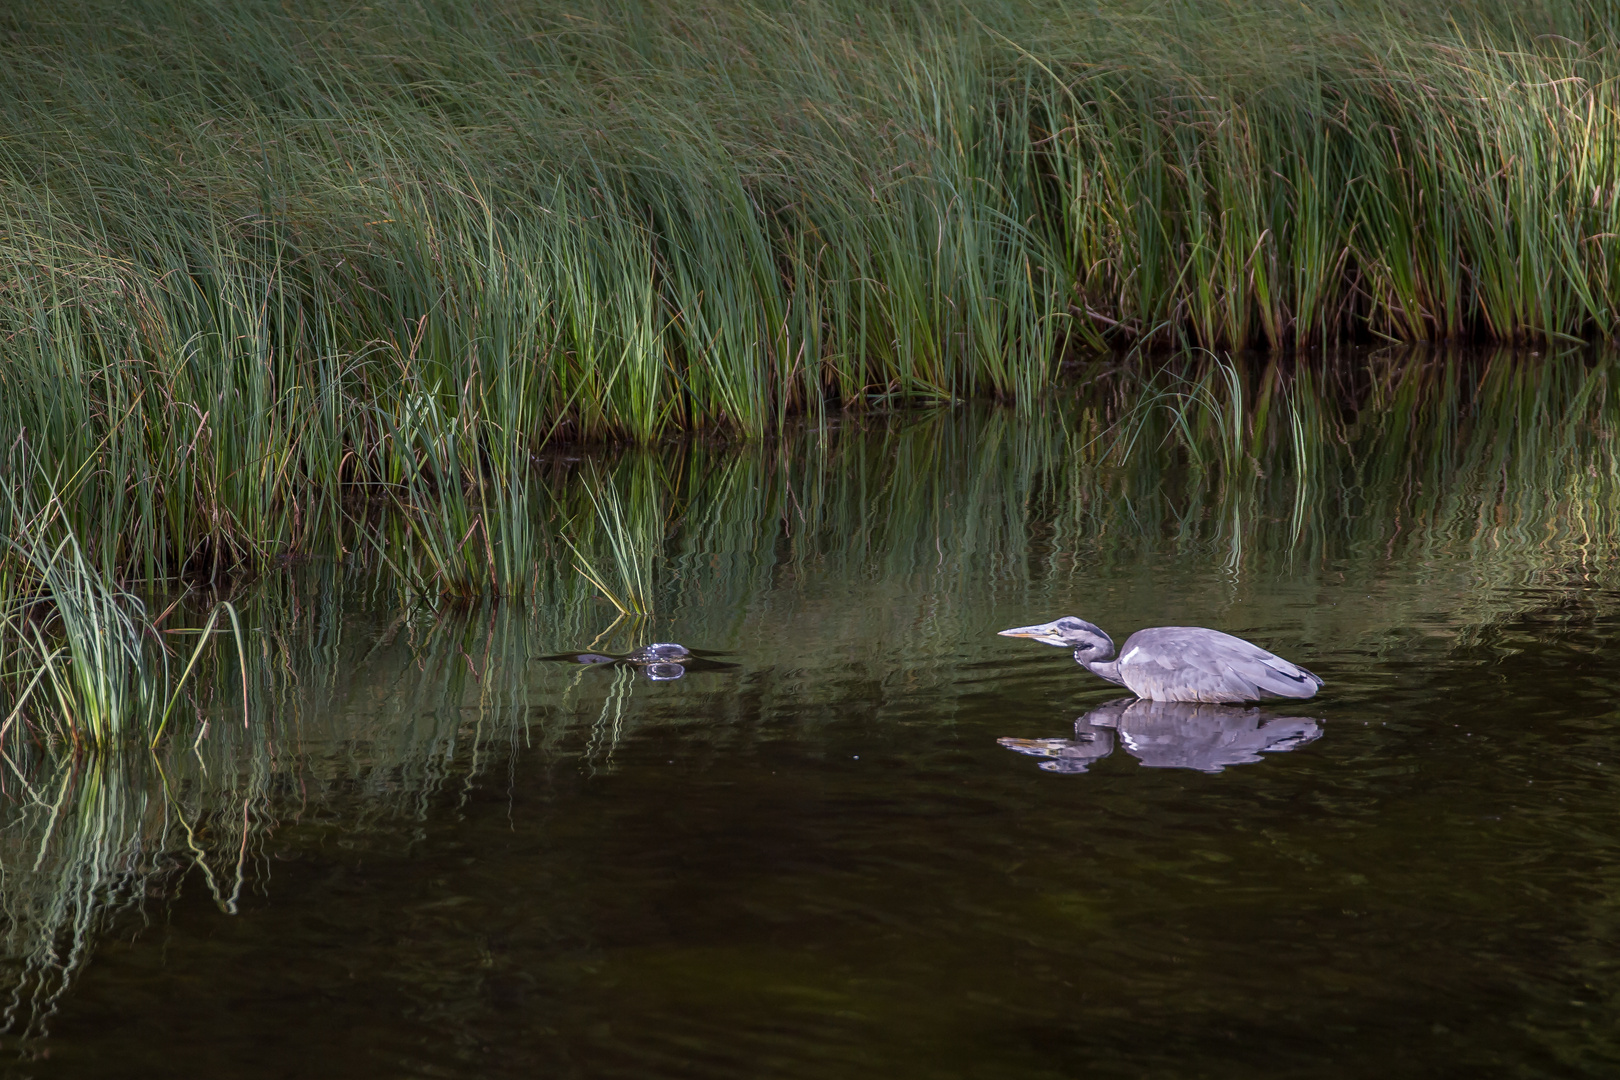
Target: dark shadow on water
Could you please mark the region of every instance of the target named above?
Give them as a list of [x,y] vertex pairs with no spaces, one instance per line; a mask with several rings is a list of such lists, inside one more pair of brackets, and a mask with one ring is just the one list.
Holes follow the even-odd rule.
[[997,743],[1019,753],[1047,759],[1039,767],[1051,772],[1084,773],[1093,763],[1112,754],[1117,740],[1145,767],[1193,769],[1209,773],[1222,772],[1226,766],[1259,762],[1261,753],[1288,752],[1321,737],[1320,721],[1304,717],[1276,716],[1260,708],[1122,698],[1104,704],[1076,719],[1073,739],[1031,739],[1004,737]]

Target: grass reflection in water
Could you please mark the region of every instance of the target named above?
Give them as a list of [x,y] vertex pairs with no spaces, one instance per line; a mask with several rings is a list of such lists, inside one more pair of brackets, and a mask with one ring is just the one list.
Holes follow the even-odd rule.
[[[1450,654],[1501,648],[1504,625],[1588,600],[1593,582],[1613,588],[1619,410],[1608,361],[1386,354],[1350,375],[1204,364],[1171,376],[1112,372],[1033,419],[989,408],[942,409],[896,420],[856,419],[742,448],[698,442],[553,465],[533,479],[538,519],[524,535],[548,538],[524,600],[456,602],[428,583],[439,561],[387,516],[354,522],[356,558],[267,576],[229,594],[249,631],[246,716],[233,649],[208,653],[187,701],[197,723],[150,754],[65,755],[21,721],[8,734],[2,864],[11,1036],[38,1040],[109,923],[167,901],[188,881],[228,912],[277,887],[266,851],[282,831],[317,827],[359,834],[373,821],[426,821],[524,757],[577,763],[599,777],[613,774],[629,739],[682,724],[723,753],[755,739],[751,719],[790,699],[797,716],[844,709],[855,694],[880,694],[853,673],[882,670],[901,701],[959,679],[970,693],[994,693],[1002,663],[1028,663],[962,643],[1009,621],[995,612],[1054,610],[1079,592],[1185,566],[1213,566],[1236,596],[1284,578],[1308,595],[1346,601],[1289,603],[1275,626],[1303,661],[1394,670],[1416,634],[1436,635]],[[621,654],[655,639],[734,653],[739,667],[663,688],[634,675],[536,664],[534,658],[582,649]],[[653,615],[624,617],[574,565],[580,561],[633,573]],[[614,486],[628,543],[612,535],[583,479]],[[1396,566],[1422,589],[1360,604]],[[212,604],[184,601],[175,618],[200,625]],[[1075,713],[1040,716],[1048,730]],[[1347,685],[1345,701],[1377,684]]]

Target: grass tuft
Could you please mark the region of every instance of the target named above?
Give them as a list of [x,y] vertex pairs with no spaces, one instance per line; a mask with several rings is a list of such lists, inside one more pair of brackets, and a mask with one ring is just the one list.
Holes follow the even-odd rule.
[[[542,448],[564,442],[653,442],[676,431],[767,437],[798,415],[994,397],[1037,412],[1062,367],[1114,350],[1304,351],[1351,341],[1558,343],[1615,335],[1620,299],[1620,18],[1610,0],[1354,0],[1313,6],[1278,0],[1133,0],[1104,6],[1004,0],[874,6],[842,0],[718,0],[690,9],[641,3],[346,6],[326,0],[64,1],[0,23],[9,61],[0,70],[0,440],[24,438],[46,475],[77,478],[56,497],[86,561],[127,581],[216,580],[292,557],[379,550],[422,590],[460,599],[534,592],[547,559],[570,562],[533,473]],[[1286,427],[1300,463],[1319,452],[1308,403],[1291,375],[1248,388],[1203,364],[1171,396],[1180,445],[1214,471],[1231,472]],[[1251,424],[1246,390],[1270,396]]]

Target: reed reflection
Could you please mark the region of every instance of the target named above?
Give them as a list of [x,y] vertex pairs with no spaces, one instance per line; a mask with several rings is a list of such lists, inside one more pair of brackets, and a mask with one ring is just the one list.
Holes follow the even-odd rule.
[[[1007,673],[968,645],[1007,604],[1057,610],[1108,574],[1153,567],[1154,590],[1198,590],[1200,578],[1163,579],[1165,564],[1223,567],[1230,594],[1196,597],[1200,617],[1237,626],[1292,626],[1287,642],[1330,642],[1361,657],[1410,659],[1416,625],[1425,657],[1490,641],[1491,628],[1526,614],[1592,612],[1593,597],[1610,595],[1620,528],[1613,365],[1435,362],[1368,356],[1368,381],[1348,413],[1303,371],[1228,383],[1230,368],[1212,366],[1199,383],[1111,382],[1033,417],[978,406],[795,432],[745,451],[706,440],[601,454],[577,469],[552,458],[525,480],[534,516],[493,528],[488,543],[466,542],[468,523],[448,514],[441,548],[387,516],[350,522],[352,558],[264,576],[230,594],[252,634],[247,647],[203,651],[184,705],[156,750],[87,765],[53,741],[43,690],[0,711],[0,833],[0,1036],[41,1037],[52,1009],[93,953],[110,917],[173,896],[183,878],[201,878],[223,911],[276,888],[264,849],[272,827],[309,822],[355,837],[393,821],[423,822],[520,755],[610,772],[615,751],[643,730],[676,728],[720,753],[750,753],[762,733],[817,744],[822,719],[871,714],[878,726],[979,693],[974,672]],[[1124,700],[1082,716],[1071,739],[1001,741],[1053,771],[1082,772],[1121,744],[1144,765],[1217,771],[1319,738],[1319,721],[1238,708]],[[693,679],[718,653],[634,656],[654,632],[735,651],[747,666]],[[459,600],[494,565],[524,582],[523,600]],[[161,628],[203,633],[213,601],[200,593],[175,607]],[[1245,442],[1216,439],[1257,400],[1270,401],[1271,423],[1244,419]]]
[[1076,719],[1073,739],[1044,739],[1000,738],[997,743],[1018,753],[1044,758],[1039,767],[1052,772],[1083,773],[1095,762],[1113,753],[1117,741],[1145,767],[1194,769],[1208,773],[1222,772],[1226,766],[1259,762],[1263,753],[1287,752],[1321,737],[1321,724],[1312,718],[1275,716],[1262,709],[1198,703],[1169,702],[1124,698],[1110,701]]

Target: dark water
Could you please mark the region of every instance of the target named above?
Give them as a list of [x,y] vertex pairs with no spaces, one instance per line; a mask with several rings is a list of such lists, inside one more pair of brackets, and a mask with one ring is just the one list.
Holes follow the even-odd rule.
[[[7,1045],[12,1076],[907,1077],[1604,1076],[1620,1071],[1620,579],[1611,550],[1570,527],[1552,496],[1538,522],[1504,519],[1478,491],[1424,526],[1325,515],[1302,538],[1284,505],[1179,502],[1177,513],[1063,529],[1039,513],[1030,475],[986,465],[1005,430],[969,425],[953,434],[863,435],[862,463],[766,463],[726,499],[756,499],[729,532],[671,514],[654,620],[621,624],[596,600],[409,614],[340,574],[312,567],[276,602],[296,609],[280,713],[244,735],[227,716],[201,751],[155,764],[109,779],[93,811],[69,779],[81,816],[117,813],[121,839],[95,857],[50,848],[38,815],[13,820],[6,850],[19,1003]],[[1116,633],[1167,623],[1206,624],[1246,636],[1317,671],[1328,683],[1320,698],[1266,713],[1312,725],[1308,737],[1213,772],[1193,747],[1177,768],[1176,724],[1160,725],[1158,757],[1124,737],[1080,772],[1050,771],[997,739],[1073,739],[1075,718],[1120,696],[1054,649],[994,632],[1069,612]],[[652,640],[722,651],[733,665],[655,682],[633,670],[530,661],[565,649],[625,650]],[[817,468],[863,478],[842,517],[795,518]]]

